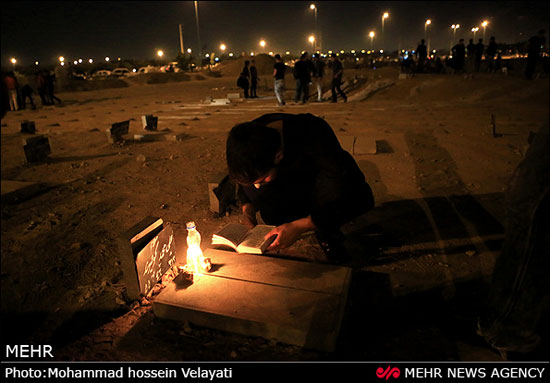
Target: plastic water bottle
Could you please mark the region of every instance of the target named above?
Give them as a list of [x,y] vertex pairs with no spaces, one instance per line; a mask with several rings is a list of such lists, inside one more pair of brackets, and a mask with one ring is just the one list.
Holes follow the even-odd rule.
[[196,246],[200,248],[201,238],[201,237],[200,233],[196,230],[196,226],[194,222],[193,221],[186,223],[186,227],[188,232],[187,238],[187,242],[188,248],[194,246]]

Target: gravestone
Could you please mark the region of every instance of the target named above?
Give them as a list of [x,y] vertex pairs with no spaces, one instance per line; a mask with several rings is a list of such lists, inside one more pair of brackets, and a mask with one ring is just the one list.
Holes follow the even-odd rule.
[[152,115],[145,115],[141,117],[142,121],[143,128],[144,130],[153,131],[157,131],[158,119],[159,118]]
[[371,154],[377,154],[377,149],[376,140],[365,136],[360,136],[355,139],[353,153],[354,155]]
[[158,317],[192,323],[199,326],[237,333],[247,336],[258,336],[300,346],[329,352],[334,350],[342,321],[351,279],[351,269],[347,267],[305,262],[278,258],[207,249],[203,254],[212,261],[212,271],[199,275],[191,284],[180,275],[167,285],[155,298],[153,305],[153,313]]
[[35,122],[34,121],[30,121],[26,120],[21,122],[21,133],[31,134],[35,134],[36,132]]
[[165,227],[161,218],[149,216],[120,235],[117,240],[123,277],[123,282],[126,286],[126,291],[128,298],[134,300],[146,295],[167,270],[176,263],[175,241],[172,228],[168,223]]
[[231,181],[227,173],[219,173],[208,182],[208,191],[210,206],[210,210],[218,216],[223,216],[230,206],[231,205],[236,203],[237,185]]
[[116,143],[121,142],[124,140],[123,135],[128,134],[130,120],[125,120],[127,121],[124,121],[112,124],[111,128],[107,129],[106,131],[108,139],[110,143]]
[[46,160],[51,152],[49,141],[47,137],[42,135],[37,135],[39,136],[35,136],[23,139],[23,147],[25,155],[26,161],[28,164],[42,162]]
[[354,136],[348,136],[350,135],[344,136],[338,135],[337,137],[339,141],[342,148],[348,152],[348,153],[353,154],[355,138]]

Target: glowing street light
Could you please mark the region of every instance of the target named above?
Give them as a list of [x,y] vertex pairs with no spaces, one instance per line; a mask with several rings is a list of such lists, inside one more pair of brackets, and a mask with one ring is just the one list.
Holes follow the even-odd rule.
[[389,18],[389,14],[388,12],[384,12],[382,16],[382,46],[384,43],[384,36],[385,38],[384,31],[385,19]]
[[107,62],[111,61],[110,60],[110,58],[109,57],[105,57],[104,61],[105,60]]
[[478,27],[473,27],[471,30],[472,33],[473,31],[473,38],[475,42],[476,34],[479,29]]
[[157,52],[157,56],[160,58],[162,58],[164,56],[164,52],[162,50],[158,50]]
[[373,47],[373,41],[375,34],[375,32],[374,31],[370,31],[369,36],[371,40],[371,50]]
[[262,39],[259,43],[259,44],[262,49],[263,50],[266,46],[266,41]]
[[222,43],[220,46],[220,50],[223,52],[225,52],[226,48],[226,45]]
[[13,68],[15,71],[15,66],[17,62],[16,58],[11,58],[10,60],[11,64],[12,62]]
[[489,23],[487,20],[484,20],[481,25],[483,28],[483,39],[485,42],[485,38],[486,28]]
[[312,50],[315,50],[315,36],[311,35],[312,36],[309,36],[308,40],[312,45]]
[[58,58],[61,64],[62,63],[66,60],[65,59],[63,56],[61,56]]
[[188,48],[187,51],[188,54],[191,54],[192,52],[191,48]]

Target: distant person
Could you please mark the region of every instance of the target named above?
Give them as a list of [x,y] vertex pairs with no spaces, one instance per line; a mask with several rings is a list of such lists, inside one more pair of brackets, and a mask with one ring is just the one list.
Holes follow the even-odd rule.
[[488,67],[488,71],[492,73],[493,72],[495,71],[494,64],[495,54],[496,56],[497,50],[497,44],[494,36],[492,36],[488,45],[485,53],[485,57],[487,61]]
[[467,56],[467,60],[466,69],[467,73],[471,74],[474,72],[475,66],[475,58],[476,46],[473,39],[469,39],[469,42],[466,48]]
[[282,106],[286,105],[285,96],[285,76],[286,66],[282,60],[280,55],[276,53],[275,58],[275,62],[273,75],[274,81],[274,90],[276,98],[277,98],[278,106]]
[[47,83],[45,73],[44,71],[39,71],[35,74],[37,90],[43,106],[45,105],[49,105],[51,104],[48,99],[47,96]]
[[46,81],[47,93],[49,100],[53,106],[54,103],[55,105],[55,101],[57,101],[60,105],[62,101],[54,95],[55,83],[55,75],[54,73],[46,72]]
[[525,74],[528,79],[532,79],[533,76],[536,70],[537,63],[541,60],[541,51],[545,44],[545,29],[538,30],[538,34],[530,38],[528,42],[528,53],[527,64]]
[[309,85],[311,82],[311,75],[313,71],[313,67],[312,63],[308,59],[308,53],[304,52],[301,56],[299,61],[296,62],[294,68],[294,76],[296,83],[296,88],[294,100],[297,104],[301,100],[301,104],[305,104],[308,100],[309,96]]
[[502,56],[500,52],[499,52],[495,61],[494,71],[497,72],[501,71],[502,69]]
[[415,54],[418,60],[417,61],[417,71],[421,73],[422,72],[423,72],[427,57],[427,48],[425,44],[425,40],[423,38],[420,43],[417,47],[415,53]]
[[342,63],[338,59],[335,53],[332,53],[331,56],[332,78],[332,85],[331,89],[332,93],[332,102],[335,103],[337,102],[337,91],[344,100],[344,102],[347,102],[347,97],[341,88],[343,73],[344,69]]
[[441,58],[438,56],[435,61],[435,73],[439,73],[438,74],[444,73],[445,70],[442,62]]
[[475,55],[474,68],[475,72],[479,72],[484,51],[485,47],[484,49],[483,39],[480,38],[475,46]]
[[456,73],[457,72],[463,72],[464,70],[465,54],[465,50],[464,39],[460,38],[459,43],[455,45],[452,49],[453,63],[453,67]]
[[245,98],[249,98],[250,75],[249,66],[250,63],[247,59],[244,63],[244,65],[243,69],[240,74],[237,83],[238,86],[243,89]]
[[257,94],[256,94],[258,79],[258,73],[257,69],[255,65],[255,60],[251,60],[250,69],[251,86],[250,87],[250,97],[253,98],[258,98]]
[[19,110],[18,97],[18,83],[14,72],[10,72],[5,76],[4,80],[8,93],[9,107],[11,111],[15,111]]
[[31,107],[31,109],[34,110],[36,109],[33,98],[33,94],[34,92],[32,88],[29,84],[26,84],[22,87],[21,92],[21,107],[24,111],[26,108],[26,100],[28,97]]
[[313,55],[314,59],[313,63],[314,67],[313,76],[314,77],[317,90],[317,102],[323,101],[322,94],[323,92],[322,88],[322,84],[324,75],[324,70],[325,64],[318,53]]

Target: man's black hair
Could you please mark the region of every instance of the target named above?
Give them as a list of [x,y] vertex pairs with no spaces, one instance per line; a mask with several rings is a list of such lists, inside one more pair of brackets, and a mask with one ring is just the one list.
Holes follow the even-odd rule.
[[230,177],[238,183],[250,185],[275,167],[274,159],[276,155],[281,148],[281,136],[277,130],[254,122],[246,122],[234,126],[230,132],[226,144],[226,156]]
[[276,54],[274,57],[276,58],[274,59],[281,59],[281,58],[280,54]]

